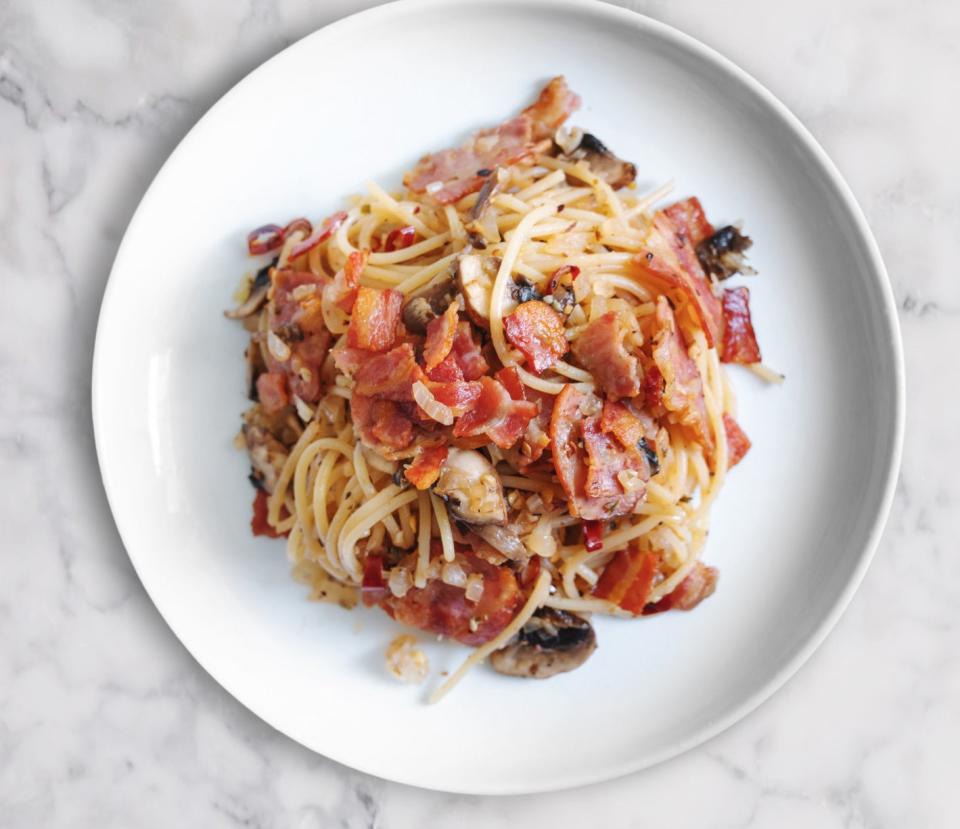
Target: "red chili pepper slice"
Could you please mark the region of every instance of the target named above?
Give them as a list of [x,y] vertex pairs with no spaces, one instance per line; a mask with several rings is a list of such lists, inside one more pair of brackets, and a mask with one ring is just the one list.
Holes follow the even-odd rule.
[[564,265],[553,273],[548,284],[546,294],[552,294],[561,283],[561,279],[565,274],[569,273],[571,277],[571,282],[575,281],[580,273],[580,268],[575,265]]
[[384,247],[384,252],[391,252],[407,248],[413,244],[416,236],[415,228],[411,226],[404,226],[393,230],[387,235]]
[[289,238],[294,232],[299,231],[303,233],[305,238],[310,236],[314,230],[311,223],[307,218],[300,217],[289,222],[283,230],[284,239]]
[[289,258],[293,259],[307,253],[330,237],[348,217],[347,212],[339,211],[324,220],[316,230],[306,239],[300,242],[291,249]]
[[589,552],[593,552],[598,550],[602,547],[603,541],[603,522],[599,520],[585,520],[581,522],[585,548]]
[[282,245],[284,238],[284,229],[277,225],[273,224],[268,224],[257,228],[249,233],[247,237],[248,246],[248,250],[251,255],[260,255],[274,250],[278,248]]

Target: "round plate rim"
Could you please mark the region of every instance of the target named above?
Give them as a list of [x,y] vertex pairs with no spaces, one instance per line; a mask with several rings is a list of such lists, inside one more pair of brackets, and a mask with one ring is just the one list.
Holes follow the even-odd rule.
[[852,574],[831,608],[803,643],[766,682],[723,715],[685,739],[619,764],[573,772],[538,785],[489,786],[482,783],[453,787],[433,785],[413,771],[406,774],[385,774],[373,764],[331,754],[287,731],[249,705],[242,694],[228,687],[213,669],[202,663],[193,653],[185,638],[143,577],[135,552],[126,540],[133,537],[115,508],[114,482],[104,460],[104,429],[101,402],[107,382],[102,369],[105,348],[103,332],[114,305],[116,274],[122,270],[130,237],[160,181],[224,102],[239,91],[253,74],[296,49],[321,47],[322,42],[391,18],[429,13],[432,8],[449,7],[447,0],[397,0],[349,15],[308,34],[253,69],[218,99],[184,136],[153,178],[126,228],[111,269],[99,313],[94,350],[91,390],[92,418],[96,451],[107,500],[128,556],[146,592],[168,626],[195,660],[218,684],[245,707],[276,730],[313,751],[356,770],[407,785],[462,794],[507,795],[555,791],[614,779],[669,760],[719,735],[763,704],[799,670],[830,633],[856,592],[876,552],[892,503],[901,461],[905,419],[905,373],[902,341],[893,290],[877,244],[856,198],[829,156],[801,121],[773,93],[744,70],[712,48],[673,27],[628,9],[595,0],[467,0],[462,5],[509,7],[513,10],[546,7],[592,13],[673,44],[714,65],[737,83],[745,87],[780,118],[813,157],[854,225],[868,259],[867,268],[874,278],[881,299],[884,325],[890,331],[894,373],[893,440],[888,453],[878,509]]

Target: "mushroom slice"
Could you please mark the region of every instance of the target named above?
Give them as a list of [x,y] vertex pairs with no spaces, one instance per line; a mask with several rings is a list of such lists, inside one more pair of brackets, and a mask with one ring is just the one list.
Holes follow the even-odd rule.
[[506,520],[507,510],[501,482],[489,460],[477,451],[450,448],[447,457],[441,466],[438,480],[434,487],[434,493],[446,499],[451,513],[455,518],[473,525],[503,524]]
[[288,454],[286,448],[268,430],[248,423],[243,425],[242,431],[246,444],[252,467],[251,474],[251,481],[259,488],[269,493],[273,492]]
[[580,141],[574,146],[570,146],[575,141],[576,131],[559,138],[555,136],[555,141],[568,159],[576,161],[583,160],[597,176],[604,180],[614,189],[619,189],[633,182],[636,177],[636,168],[634,164],[620,159],[605,146],[596,136],[585,132],[580,135]]
[[475,253],[471,248],[457,259],[457,281],[460,292],[464,300],[465,310],[472,321],[481,328],[489,329],[489,312],[492,289],[500,264],[499,258]]
[[495,524],[489,524],[484,526],[473,528],[477,535],[509,559],[515,561],[522,561],[529,558],[529,553],[520,538],[516,528],[511,525],[502,526]]
[[257,377],[267,370],[264,362],[262,353],[258,343],[251,339],[245,351],[245,359],[246,385],[248,398],[252,401],[257,402],[259,398],[256,386]]
[[720,280],[724,280],[738,273],[753,274],[757,272],[745,262],[745,251],[752,246],[752,240],[741,232],[737,227],[730,225],[720,229],[697,245],[696,253],[705,271],[713,275]]
[[492,197],[507,180],[510,175],[503,169],[497,166],[487,178],[478,194],[478,198],[473,207],[465,227],[469,239],[472,246],[479,249],[485,249],[487,244],[499,242],[501,238],[497,222],[497,214],[491,203]]
[[257,312],[266,303],[271,282],[270,277],[270,271],[276,265],[277,260],[273,261],[259,270],[250,286],[250,291],[246,300],[234,310],[223,312],[226,317],[232,319],[240,319],[248,317]]
[[490,656],[490,663],[497,672],[513,676],[542,679],[575,669],[585,662],[596,648],[596,634],[587,619],[565,611],[544,607],[538,610],[510,643]]
[[427,325],[449,307],[450,302],[454,300],[457,288],[451,273],[448,278],[413,295],[403,307],[402,316],[405,327],[412,333],[419,334],[425,334]]

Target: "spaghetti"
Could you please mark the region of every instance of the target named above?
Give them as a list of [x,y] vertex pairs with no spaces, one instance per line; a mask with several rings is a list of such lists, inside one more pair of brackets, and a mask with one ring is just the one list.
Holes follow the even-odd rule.
[[750,318],[747,288],[722,289],[721,281],[747,269],[742,256],[751,241],[732,226],[713,228],[695,197],[655,210],[670,186],[637,195],[634,170],[590,134],[560,126],[580,101],[557,77],[520,116],[478,133],[465,146],[424,157],[396,193],[370,183],[349,209],[314,225],[304,219],[251,232],[250,253],[276,257],[244,285],[237,312],[252,334],[246,355],[252,406],[245,415],[243,433],[257,489],[253,532],[285,537],[295,575],[318,598],[380,606],[399,621],[478,648],[432,697],[439,700],[472,665],[489,657],[497,671],[544,677],[577,666],[595,646],[585,613],[632,617],[694,606],[713,592],[717,571],[700,563],[712,506],[728,473],[750,446],[734,418],[734,397],[722,362],[740,362],[765,375]]

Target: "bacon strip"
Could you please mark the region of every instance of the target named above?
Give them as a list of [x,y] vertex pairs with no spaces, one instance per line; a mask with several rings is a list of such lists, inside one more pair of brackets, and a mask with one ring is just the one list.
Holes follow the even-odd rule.
[[573,352],[579,363],[591,373],[611,400],[634,397],[640,392],[641,382],[638,359],[626,349],[625,339],[631,330],[631,321],[619,312],[607,312],[592,322],[572,342]]
[[627,550],[620,550],[606,566],[592,593],[593,596],[610,601],[628,612],[639,615],[643,612],[659,565],[659,556],[653,552],[642,552],[634,541]]
[[[442,151],[422,157],[416,167],[405,175],[404,184],[415,192],[429,191],[439,204],[450,204],[469,194],[480,190],[494,168],[522,161],[533,153],[536,142],[549,137],[553,132],[580,104],[580,98],[568,89],[562,76],[550,81],[541,93],[537,101],[526,109],[520,115],[497,126],[479,131],[461,147]],[[431,186],[439,183],[439,189],[433,190]]]
[[688,575],[672,592],[655,603],[647,604],[643,609],[643,615],[651,615],[673,609],[687,611],[692,609],[715,591],[718,575],[717,569],[706,565],[698,561]]
[[564,76],[557,76],[550,80],[541,92],[534,103],[523,110],[522,115],[527,116],[533,123],[534,138],[538,140],[552,137],[553,134],[581,104],[581,98],[567,87]]
[[656,213],[645,244],[646,250],[638,255],[634,261],[643,274],[675,292],[674,300],[685,300],[690,303],[704,330],[708,345],[712,347],[719,344],[722,330],[723,318],[720,304],[716,297],[697,257],[692,239],[698,239],[705,228],[709,226],[698,201],[694,198],[676,204]]
[[665,408],[676,415],[679,422],[690,428],[695,437],[703,446],[708,457],[713,455],[714,442],[709,425],[701,378],[696,365],[689,356],[680,336],[672,309],[665,296],[660,296],[657,303],[656,320],[659,327],[654,339],[652,355],[655,363],[664,380],[662,401]]
[[749,304],[749,289],[743,286],[724,290],[722,306],[724,323],[721,356],[722,362],[745,364],[757,363],[761,361],[761,354],[752,323]]

